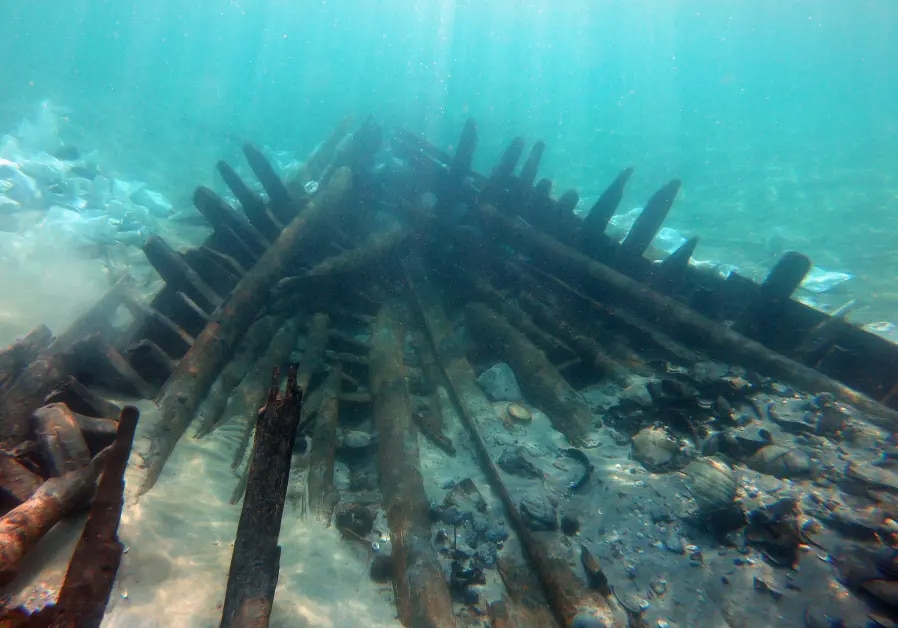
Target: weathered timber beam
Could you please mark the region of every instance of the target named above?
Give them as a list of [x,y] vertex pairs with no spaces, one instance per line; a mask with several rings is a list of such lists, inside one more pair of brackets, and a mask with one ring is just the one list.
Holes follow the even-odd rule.
[[781,257],[762,283],[755,299],[749,304],[734,327],[735,330],[748,336],[757,337],[760,327],[771,324],[771,319],[780,318],[782,305],[788,301],[793,293],[800,285],[812,266],[810,259],[805,255],[792,251],[788,251]]
[[107,452],[102,474],[88,516],[86,524],[72,556],[58,600],[53,610],[54,625],[62,625],[95,628],[100,626],[107,606],[124,547],[118,538],[118,531],[124,499],[124,474],[130,454],[139,416],[139,410],[133,406],[125,406],[120,415],[115,440]]
[[114,442],[118,429],[118,421],[116,420],[87,416],[73,412],[73,415],[87,445],[91,455],[95,455]]
[[380,435],[378,451],[378,470],[393,546],[393,585],[400,621],[407,626],[456,626],[448,586],[430,540],[431,535],[429,505],[421,477],[416,430],[411,418],[410,396],[403,366],[403,332],[399,313],[393,305],[385,305],[378,315],[372,331],[370,383],[374,404],[374,423]]
[[610,220],[616,211],[622,199],[624,190],[629,179],[633,172],[633,168],[625,168],[600,196],[590,209],[581,226],[579,240],[577,244],[577,248],[591,257],[595,257],[604,245],[611,242],[605,235],[605,231]]
[[680,187],[680,180],[672,180],[655,193],[646,204],[643,210],[639,215],[621,244],[618,253],[618,258],[625,263],[628,258],[641,256],[649,246],[661,227],[675,199]]
[[360,245],[335,256],[325,259],[307,272],[306,276],[310,277],[336,275],[358,271],[369,267],[400,246],[411,234],[411,229],[404,227],[396,227],[371,235]]
[[96,480],[102,471],[105,453],[101,453],[86,466],[59,477],[49,479],[26,501],[0,518],[0,587],[7,584],[17,575],[22,559],[54,525],[66,515],[82,507],[92,494]]
[[243,433],[232,462],[232,468],[237,469],[243,460],[246,449],[252,436],[265,394],[270,369],[272,365],[281,365],[287,362],[296,341],[300,326],[300,317],[295,317],[285,322],[273,337],[264,354],[257,359],[252,369],[243,379],[229,400],[225,412],[227,416],[247,417]]
[[454,408],[451,408],[451,400],[445,393],[445,377],[436,361],[436,357],[428,339],[421,330],[413,333],[413,346],[418,357],[423,377],[429,391],[427,411],[417,410],[413,416],[416,425],[422,434],[448,454],[452,456],[456,456],[456,449],[451,439],[445,432],[446,417],[455,415]]
[[287,188],[267,159],[259,149],[250,144],[246,144],[242,149],[250,167],[264,188],[270,200],[269,207],[274,216],[280,223],[286,225],[296,218],[299,206],[291,196]]
[[693,345],[724,361],[738,363],[812,392],[830,392],[844,402],[849,403],[868,414],[884,427],[894,430],[898,424],[898,412],[885,407],[872,399],[814,370],[769,349],[763,345],[697,313],[686,306],[588,257],[521,222],[503,215],[492,206],[486,204],[479,207],[480,214],[493,233],[527,251],[535,257],[535,263],[548,260],[555,266],[562,266],[600,287],[607,300],[633,307],[647,314],[654,323],[685,343]]
[[468,272],[459,275],[462,280],[466,282],[480,300],[484,301],[487,305],[498,312],[536,344],[545,352],[561,352],[567,356],[575,353],[574,349],[555,335],[549,333],[542,327],[536,324],[530,316],[494,288],[487,280]]
[[107,342],[98,331],[71,346],[65,355],[66,371],[92,384],[102,385],[125,394],[140,398],[151,399],[156,395],[158,388],[144,380],[116,348]]
[[71,373],[68,369],[66,352],[76,343],[100,329],[108,332],[108,321],[120,304],[124,283],[120,280],[86,312],[80,316],[24,369],[12,384],[5,388],[0,398],[0,447],[13,448],[29,435],[31,413],[44,403],[44,399]]
[[331,320],[327,314],[318,312],[314,315],[310,323],[305,346],[297,377],[300,388],[305,391],[309,389],[309,383],[314,374],[322,367],[323,360],[329,337],[328,328]]
[[570,627],[583,611],[593,611],[594,620],[607,626],[620,625],[603,598],[587,588],[574,574],[564,557],[552,553],[546,543],[530,530],[504,482],[478,427],[481,423],[487,425],[496,419],[491,402],[477,383],[473,369],[455,342],[449,342],[453,329],[424,273],[420,263],[407,259],[405,266],[406,275],[424,319],[431,343],[460,408],[462,418],[469,433],[480,463],[492,486],[499,496],[522,545],[523,550],[545,591],[550,607],[560,623]]
[[45,397],[39,405],[55,403],[65,403],[73,412],[85,415],[89,417],[104,418],[118,417],[121,409],[118,405],[94,393],[74,377],[69,376],[62,379],[59,384]]
[[227,202],[206,186],[200,186],[195,190],[193,198],[194,205],[216,230],[227,228],[240,240],[253,257],[257,258],[267,249],[268,243],[263,235],[245,218],[241,216],[226,203]]
[[[708,359],[704,355],[687,347],[663,332],[655,325],[635,314],[629,309],[616,303],[612,304],[599,302],[551,274],[530,265],[525,267],[529,274],[539,277],[541,282],[535,285],[569,301],[573,311],[585,309],[594,314],[598,322],[603,325],[601,337],[607,340],[614,340],[613,350],[619,358],[631,365],[639,364],[644,360],[628,345],[624,345],[619,341],[629,339],[631,344],[639,347],[643,354],[650,346],[666,358],[689,364]],[[522,270],[519,276],[528,277]]]
[[239,202],[244,213],[251,224],[271,242],[278,238],[281,228],[268,213],[260,196],[254,193],[231,167],[225,161],[218,161],[217,169],[225,182]]
[[505,318],[481,303],[470,303],[465,309],[465,319],[469,330],[484,344],[492,348],[511,365],[517,377],[521,382],[528,398],[547,412],[554,427],[574,445],[582,445],[591,426],[592,418],[589,408],[541,351],[536,347],[520,332],[513,328]]
[[141,378],[151,385],[159,388],[168,380],[177,363],[158,345],[149,339],[142,339],[126,347],[124,355],[127,361]]
[[598,368],[606,374],[612,381],[624,387],[629,386],[632,373],[625,367],[608,355],[595,339],[585,335],[565,321],[564,317],[528,292],[520,292],[519,300],[525,310],[530,312],[541,326],[552,330],[553,334],[563,339],[585,363]]
[[27,366],[34,359],[49,345],[52,339],[52,333],[49,328],[44,325],[40,325],[15,343],[0,351],[0,395]]
[[193,344],[194,338],[175,322],[152,307],[131,291],[125,291],[123,295],[122,304],[141,325],[145,335],[156,342],[172,359],[177,359],[184,355]]
[[[183,253],[183,259],[212,290],[217,294],[225,296],[234,288],[243,274],[221,263],[220,258],[208,254],[213,250],[208,245],[197,248],[189,249]],[[250,266],[254,263],[254,259],[241,258],[242,263]],[[227,257],[219,253],[219,257]]]
[[247,273],[195,341],[193,346],[179,363],[158,401],[161,417],[154,432],[147,461],[146,475],[140,489],[141,494],[153,487],[176,443],[189,424],[201,400],[231,355],[239,340],[256,317],[264,310],[271,290],[296,252],[316,230],[327,215],[335,211],[350,184],[351,174],[348,169],[340,169],[301,213],[282,232],[276,241]]
[[150,236],[144,245],[143,250],[148,260],[167,284],[171,285],[175,289],[183,292],[201,307],[204,312],[209,313],[213,312],[222,302],[221,296],[212,289],[186,261],[180,254],[173,249],[159,236]]
[[334,472],[334,463],[336,444],[336,433],[339,411],[339,400],[342,370],[339,364],[334,364],[331,368],[321,390],[321,394],[312,435],[312,444],[309,463],[308,487],[310,507],[314,513],[326,522],[330,520],[330,514],[335,503]]
[[366,352],[370,351],[370,343],[359,339],[351,335],[336,329],[329,329],[329,339],[348,345],[352,347]]
[[265,409],[258,421],[249,468],[247,489],[239,521],[229,572],[221,623],[222,628],[237,627],[268,627],[278,576],[281,550],[278,541],[288,482],[293,448],[298,429],[302,404],[302,392],[296,381],[296,365],[290,369],[284,394],[280,393],[280,369],[274,368]]
[[193,437],[200,439],[215,429],[228,403],[230,397],[250,371],[260,352],[264,350],[265,346],[278,326],[276,319],[270,315],[257,320],[251,325],[242,339],[233,357],[221,371],[207,393],[201,405],[198,413],[201,423]]
[[16,460],[16,458],[0,450],[0,508],[7,507],[11,504],[16,506],[26,501],[39,489],[43,482],[43,478],[30,470]]

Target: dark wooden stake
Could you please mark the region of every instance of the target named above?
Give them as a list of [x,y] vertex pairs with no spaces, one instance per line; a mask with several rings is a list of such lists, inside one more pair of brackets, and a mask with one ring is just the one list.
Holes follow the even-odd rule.
[[297,433],[302,403],[302,392],[296,381],[296,365],[290,369],[284,394],[280,394],[280,368],[274,368],[264,413],[258,421],[248,477],[248,485],[238,525],[235,544],[230,567],[221,623],[222,628],[239,627],[268,627],[278,575],[281,550],[278,541],[288,482],[293,446]]
[[117,536],[124,499],[124,474],[130,454],[139,416],[139,410],[133,406],[125,406],[120,414],[115,441],[107,453],[102,475],[82,534],[76,546],[54,611],[55,625],[91,628],[99,626],[105,612],[122,556],[123,546]]

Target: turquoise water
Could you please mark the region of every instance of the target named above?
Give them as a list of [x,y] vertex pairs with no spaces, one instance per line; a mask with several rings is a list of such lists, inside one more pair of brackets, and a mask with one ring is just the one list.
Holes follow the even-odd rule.
[[597,194],[622,166],[637,168],[624,205],[636,206],[665,181],[679,176],[685,183],[669,225],[705,237],[698,254],[744,266],[746,274],[759,276],[783,247],[806,251],[819,265],[859,276],[852,288],[869,307],[862,320],[887,319],[898,300],[890,280],[898,268],[890,236],[898,224],[898,82],[894,61],[898,56],[898,4],[886,0],[853,2],[533,2],[369,1],[292,2],[164,0],[152,3],[6,0],[0,30],[0,129],[10,129],[43,98],[71,109],[68,132],[86,145],[101,149],[106,165],[151,183],[184,206],[195,184],[212,180],[214,160],[232,154],[244,139],[304,155],[344,116],[375,114],[387,124],[403,124],[450,148],[467,116],[479,122],[481,145],[474,164],[485,170],[515,134],[548,142],[544,172],[559,188],[576,187],[584,197]]
[[[120,164],[153,170],[185,197],[196,180],[172,178],[196,155],[214,154],[235,136],[299,152],[316,143],[342,116],[374,113],[388,123],[400,122],[443,145],[452,145],[465,118],[473,115],[482,129],[478,165],[487,167],[506,141],[518,134],[548,142],[547,175],[586,194],[597,191],[624,165],[635,165],[634,201],[676,175],[687,183],[677,218],[692,224],[691,215],[741,224],[768,220],[810,230],[819,210],[832,225],[848,218],[882,222],[895,213],[898,80],[896,76],[898,5],[886,0],[851,2],[539,2],[285,1],[115,2],[6,0],[0,30],[0,103],[4,130],[19,120],[37,101],[47,98],[71,108],[73,123],[97,142],[114,148]],[[821,210],[801,200],[821,190],[853,199]],[[190,176],[210,171],[209,160],[200,158]],[[773,199],[769,187],[781,188]]]

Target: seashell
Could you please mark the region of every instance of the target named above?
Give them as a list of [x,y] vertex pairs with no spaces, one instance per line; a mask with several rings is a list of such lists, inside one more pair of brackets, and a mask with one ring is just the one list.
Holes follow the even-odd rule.
[[532,422],[532,413],[527,407],[519,403],[509,403],[506,409],[509,418],[520,423],[528,423]]
[[731,506],[735,499],[737,488],[737,480],[734,471],[726,464],[714,458],[700,458],[687,465],[684,471],[687,477],[687,487],[697,503],[700,512],[707,513],[723,510]]

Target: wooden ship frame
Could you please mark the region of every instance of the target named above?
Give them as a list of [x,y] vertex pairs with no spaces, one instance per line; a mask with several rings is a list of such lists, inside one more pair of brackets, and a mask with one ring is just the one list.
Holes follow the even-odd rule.
[[[689,264],[698,240],[693,237],[669,256],[648,252],[674,201],[681,183],[672,180],[653,195],[621,243],[605,234],[633,170],[623,169],[582,219],[573,212],[580,198],[573,190],[553,198],[551,181],[537,177],[544,144],[538,141],[524,158],[525,142],[514,138],[488,176],[471,169],[478,136],[473,122],[466,123],[453,155],[410,132],[399,129],[388,138],[392,155],[404,165],[395,173],[376,164],[386,138],[379,124],[369,119],[353,132],[344,124],[316,149],[292,179],[284,182],[259,150],[245,145],[245,157],[265,193],[256,192],[224,161],[217,168],[240,207],[201,186],[193,201],[214,231],[201,246],[179,254],[156,235],[143,248],[166,285],[148,304],[123,280],[59,337],[42,326],[0,354],[0,541],[0,586],[10,581],[30,549],[65,515],[89,505],[91,511],[56,604],[30,616],[21,609],[3,608],[3,625],[100,625],[123,549],[116,535],[123,502],[124,475],[138,418],[135,407],[120,408],[95,393],[98,389],[157,401],[160,414],[142,470],[141,494],[154,488],[173,449],[204,406],[197,437],[214,430],[233,392],[246,414],[246,433],[236,463],[253,440],[250,463],[233,501],[244,496],[221,626],[267,625],[278,575],[278,538],[293,450],[299,438],[310,438],[309,489],[311,508],[327,517],[379,502],[387,514],[392,542],[391,571],[398,617],[407,626],[457,626],[453,596],[469,574],[454,560],[447,579],[432,542],[433,508],[424,494],[418,457],[418,432],[454,456],[456,448],[443,429],[454,406],[470,440],[474,459],[501,500],[502,516],[520,544],[524,563],[499,565],[506,596],[489,604],[491,626],[572,625],[585,609],[608,625],[641,625],[641,611],[618,599],[597,561],[583,546],[578,566],[560,556],[556,540],[532,529],[484,434],[496,418],[458,333],[461,326],[512,364],[534,404],[543,408],[573,449],[586,445],[594,420],[574,389],[579,383],[609,381],[625,387],[634,375],[667,381],[672,371],[710,362],[725,363],[852,406],[889,433],[898,425],[898,346],[791,298],[812,265],[804,254],[787,252],[759,285],[733,272],[727,279]],[[378,434],[379,489],[365,499],[338,494],[333,481],[336,433],[341,408],[370,403]],[[288,366],[291,348],[302,333],[306,343],[298,365]],[[131,324],[117,328],[111,321],[120,307],[130,312]],[[417,411],[412,395],[427,399],[427,411]],[[368,327],[369,342],[352,335]],[[290,371],[282,393],[281,370]]]

